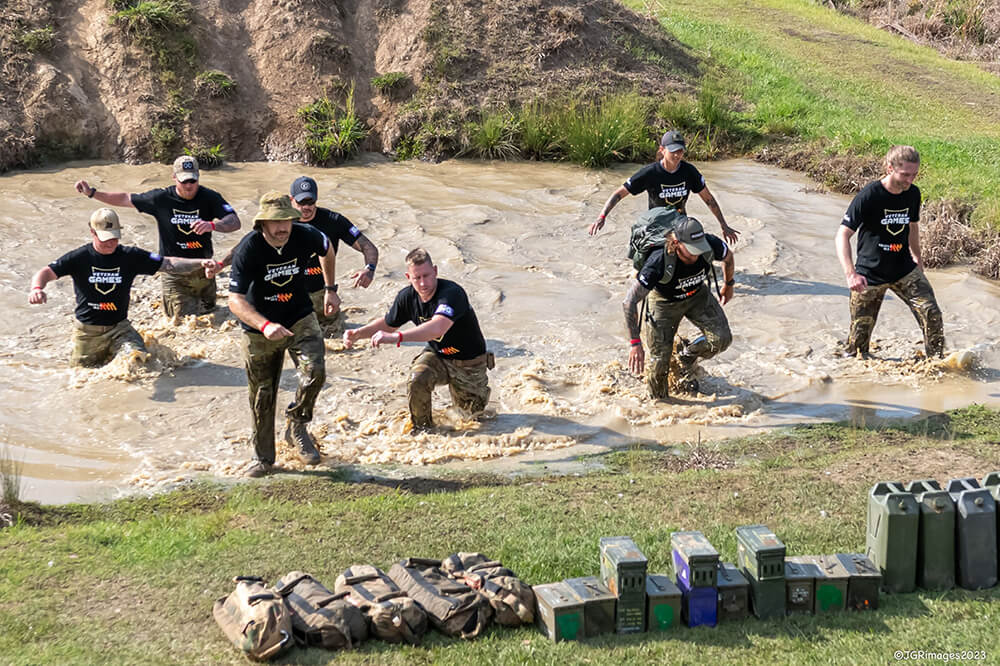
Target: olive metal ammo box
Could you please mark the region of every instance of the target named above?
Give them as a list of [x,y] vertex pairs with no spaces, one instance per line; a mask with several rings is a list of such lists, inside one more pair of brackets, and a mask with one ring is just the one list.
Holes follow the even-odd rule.
[[680,590],[666,575],[654,574],[647,575],[646,592],[647,605],[646,616],[647,631],[660,631],[669,629],[681,623],[681,613],[682,595]]
[[846,609],[848,595],[849,575],[844,567],[835,555],[821,555],[819,556],[798,556],[789,558],[791,561],[816,564],[817,568],[816,575],[814,613],[820,613],[842,611]]
[[920,509],[920,520],[918,538],[916,583],[918,587],[926,589],[949,589],[955,586],[955,506],[950,494],[941,488],[937,481],[932,479],[911,481],[906,487],[908,491],[913,493]]
[[784,571],[785,546],[770,529],[763,525],[753,525],[736,528],[738,564],[746,575],[750,583],[753,612],[760,619],[783,617],[785,613],[785,598],[786,594]]
[[717,572],[718,602],[717,616],[719,622],[733,620],[741,620],[750,616],[749,584],[746,578],[740,571],[735,564],[727,563],[720,563]]
[[966,589],[984,589],[994,587],[998,581],[996,501],[989,490],[980,487],[976,478],[950,479],[947,489],[956,504],[956,556],[958,585]]
[[564,581],[555,583],[536,585],[532,587],[536,600],[536,623],[543,634],[555,642],[566,640],[575,640],[584,638],[584,605],[575,596]]
[[877,610],[879,601],[879,590],[881,586],[881,575],[878,568],[865,555],[858,553],[840,554],[836,556],[850,577],[848,583],[847,608],[855,610]]
[[584,637],[591,637],[614,632],[615,626],[615,618],[616,596],[595,576],[569,579],[564,581],[577,599],[583,603],[584,613]]
[[601,578],[613,594],[617,596],[617,607],[615,619],[615,629],[618,634],[645,632],[647,559],[629,537],[601,537],[600,542],[600,556]]
[[873,486],[869,494],[866,545],[866,554],[879,569],[882,575],[882,585],[887,591],[902,593],[912,592],[916,586],[918,535],[920,519],[919,506],[913,494],[905,490],[900,482],[880,482]]
[[786,558],[785,563],[786,597],[786,610],[787,614],[800,613],[813,614],[815,610],[815,598],[817,578],[823,575],[815,563],[801,561],[794,558]]
[[719,560],[719,553],[709,542],[701,532],[696,531],[672,532],[671,539],[672,557],[678,585],[682,588],[715,587]]

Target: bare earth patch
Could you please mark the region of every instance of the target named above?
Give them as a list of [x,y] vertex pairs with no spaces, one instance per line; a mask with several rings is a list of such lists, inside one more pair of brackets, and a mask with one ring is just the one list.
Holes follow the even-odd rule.
[[846,461],[836,463],[828,469],[830,480],[842,486],[857,484],[859,479],[872,479],[907,482],[922,479],[935,479],[943,485],[951,478],[971,477],[980,478],[992,468],[988,460],[954,448],[947,449],[923,450],[915,449],[902,452],[898,450],[865,452]]

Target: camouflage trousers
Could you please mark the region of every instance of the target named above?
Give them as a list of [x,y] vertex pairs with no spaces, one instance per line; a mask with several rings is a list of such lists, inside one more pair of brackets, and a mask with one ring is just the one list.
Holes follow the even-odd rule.
[[164,314],[169,318],[174,319],[181,316],[206,314],[212,312],[216,305],[216,282],[214,278],[206,278],[202,268],[186,274],[161,274],[162,301]]
[[862,292],[850,292],[850,303],[851,323],[847,349],[849,354],[868,354],[871,335],[877,319],[886,291],[891,289],[894,294],[909,307],[923,332],[926,356],[942,356],[945,343],[943,328],[943,319],[932,288],[919,266],[899,280],[891,283],[868,287]]
[[86,367],[98,367],[107,363],[123,349],[132,348],[143,352],[147,351],[141,336],[126,318],[114,325],[106,326],[85,324],[75,320],[72,339],[73,345],[71,360],[71,365]]
[[325,381],[325,348],[316,315],[310,314],[298,321],[290,328],[293,336],[271,341],[260,333],[244,331],[242,343],[253,422],[252,439],[256,460],[273,464],[275,460],[275,432],[274,425],[277,397],[285,351],[289,354],[298,372],[298,385],[294,400],[286,409],[285,416],[291,420],[307,422],[311,420],[316,399]]
[[702,335],[694,341],[684,350],[686,354],[697,359],[707,359],[713,357],[728,348],[733,340],[727,318],[720,303],[716,300],[707,286],[703,284],[694,295],[682,301],[674,302],[667,300],[654,290],[649,292],[646,334],[649,351],[646,380],[651,397],[655,399],[665,399],[669,396],[668,381],[674,339],[681,320],[685,317],[702,331]]
[[346,322],[346,319],[342,308],[331,317],[325,316],[325,290],[321,289],[310,293],[310,297],[313,304],[313,308],[322,331],[325,337],[338,337],[343,334]]
[[424,351],[413,360],[411,367],[411,376],[408,386],[408,396],[409,408],[413,425],[419,427],[433,427],[431,404],[432,392],[436,386],[448,385],[454,405],[467,414],[473,415],[482,411],[488,402],[491,393],[488,383],[486,354],[471,360],[448,360],[428,349]]

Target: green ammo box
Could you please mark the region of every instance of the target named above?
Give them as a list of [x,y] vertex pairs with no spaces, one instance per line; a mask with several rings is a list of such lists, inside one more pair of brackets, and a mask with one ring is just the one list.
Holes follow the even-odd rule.
[[811,563],[817,565],[815,593],[814,613],[845,611],[848,595],[849,575],[846,569],[835,555],[821,555],[819,556],[797,556],[789,559],[796,562]]
[[536,623],[543,634],[555,642],[566,640],[578,640],[584,638],[584,603],[579,601],[565,582],[536,585],[532,587],[536,600]]
[[673,563],[678,584],[688,589],[699,587],[715,587],[716,583],[719,560],[719,553],[701,532],[695,531],[686,531],[671,533],[671,546]]
[[800,613],[811,614],[815,612],[815,595],[817,578],[823,575],[815,563],[799,561],[794,558],[787,558],[785,562],[786,597],[786,610],[787,614]]
[[602,537],[599,542],[601,578],[612,593],[617,596],[617,607],[615,619],[615,632],[623,634],[645,632],[646,606],[646,580],[648,561],[630,537]]
[[858,553],[851,554],[838,554],[837,557],[846,570],[849,576],[847,602],[848,609],[859,610],[877,610],[879,600],[879,590],[881,586],[881,575],[878,568],[865,555]]
[[719,622],[744,619],[750,616],[750,607],[749,584],[746,578],[736,565],[731,563],[720,563],[717,570],[718,605],[717,618]]
[[866,554],[882,573],[882,585],[887,591],[901,593],[912,592],[916,587],[917,560],[920,511],[917,501],[911,492],[907,492],[900,482],[880,482],[873,486],[869,494],[866,546]]
[[583,635],[588,638],[612,633],[615,629],[615,597],[604,583],[596,576],[588,576],[584,578],[569,578],[565,582],[576,598],[583,602]]
[[668,576],[659,574],[647,574],[646,593],[647,608],[646,613],[646,625],[648,631],[660,631],[669,629],[681,623],[681,591]]
[[784,616],[786,591],[784,573],[785,546],[766,525],[739,526],[736,530],[738,563],[750,582],[752,607],[756,618],[765,619]]
[[997,508],[995,498],[987,489],[981,487],[975,478],[950,479],[947,489],[956,504],[956,542],[957,582],[960,587],[971,590],[991,588],[996,585],[998,577]]
[[925,589],[949,589],[955,587],[955,534],[956,526],[954,502],[948,492],[942,489],[935,479],[911,481],[907,486],[907,490],[913,493],[920,509],[920,519],[918,539],[916,583],[918,587]]

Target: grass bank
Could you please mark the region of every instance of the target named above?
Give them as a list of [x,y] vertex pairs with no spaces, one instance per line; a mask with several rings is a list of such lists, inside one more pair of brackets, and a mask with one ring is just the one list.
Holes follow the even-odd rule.
[[[98,505],[20,506],[17,525],[0,531],[0,652],[5,663],[246,663],[225,641],[211,618],[211,601],[229,591],[233,574],[255,573],[273,579],[294,568],[307,569],[329,584],[348,565],[365,561],[385,567],[405,555],[442,556],[457,550],[480,550],[502,560],[531,584],[596,573],[599,536],[629,534],[644,548],[654,570],[668,570],[670,531],[700,528],[730,562],[735,556],[735,526],[765,521],[786,541],[790,555],[863,549],[866,492],[875,481],[984,474],[1000,467],[1000,413],[974,406],[915,423],[876,427],[842,424],[801,427],[756,437],[675,449],[629,449],[603,456],[607,470],[585,476],[521,479],[482,476],[395,481],[381,478],[352,482],[339,475],[316,474],[224,488],[205,484],[159,496]],[[456,664],[558,663],[872,663],[890,661],[895,649],[996,651],[1000,591],[953,591],[884,596],[879,612],[744,622],[652,636],[606,637],[575,644],[550,644],[533,629],[495,630],[469,643],[431,633],[421,647],[398,647],[370,641],[357,651],[333,655],[316,649],[291,653],[295,663],[433,663]]]

